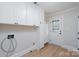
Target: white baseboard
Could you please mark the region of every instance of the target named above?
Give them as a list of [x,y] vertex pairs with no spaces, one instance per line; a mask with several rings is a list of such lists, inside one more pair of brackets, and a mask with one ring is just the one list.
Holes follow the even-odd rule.
[[30,48],[22,51],[11,56],[12,57],[20,57],[27,53],[29,53],[29,52],[34,50],[37,49],[36,46],[34,46]]
[[79,52],[77,49],[78,48],[76,48],[69,46],[65,45],[60,46],[62,47],[69,50],[70,51],[75,51]]
[[78,49],[70,46],[65,45],[61,44],[63,45],[59,44],[58,44],[50,42],[48,43],[51,44],[55,44],[60,46],[64,48],[69,50],[70,51],[75,51],[79,52],[79,50],[76,50]]
[[[30,48],[22,51],[11,56],[12,57],[20,57],[27,53],[36,49],[38,48],[35,46],[34,46]],[[65,45],[61,45],[54,43],[48,43],[51,44],[55,44],[60,46],[64,48],[69,50],[70,51],[75,51],[79,52],[77,49],[70,46]],[[40,49],[40,48],[39,47],[39,49]]]

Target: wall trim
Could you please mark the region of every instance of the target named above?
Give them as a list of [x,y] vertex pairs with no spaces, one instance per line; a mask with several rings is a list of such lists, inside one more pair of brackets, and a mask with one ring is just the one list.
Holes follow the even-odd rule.
[[77,48],[66,45],[62,45],[61,47],[68,49],[70,51],[78,51],[79,52],[77,49]]
[[22,51],[14,54],[15,55],[9,56],[12,57],[20,57],[27,53],[29,53],[29,52],[34,50],[38,48],[35,46],[34,46],[30,48]]
[[70,51],[74,51],[79,52],[79,50],[76,50],[78,49],[67,45],[62,44],[62,45],[50,42],[48,43],[51,44],[55,44],[60,46],[64,48],[69,50]]
[[[10,57],[20,57],[27,53],[31,52],[29,51],[34,51],[35,49],[39,50],[40,48],[39,49],[35,46],[34,46],[30,48],[22,51],[18,53],[16,53]],[[64,48],[69,50],[70,51],[74,51],[79,52],[79,50],[76,50],[78,49],[70,46],[64,45],[60,45],[55,43],[47,42],[50,44],[55,44],[60,46]]]

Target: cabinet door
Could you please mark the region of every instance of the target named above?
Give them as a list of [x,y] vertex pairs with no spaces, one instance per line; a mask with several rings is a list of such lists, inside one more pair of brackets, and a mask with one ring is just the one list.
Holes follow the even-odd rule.
[[25,19],[26,21],[26,6],[24,4],[18,3],[13,6],[14,8],[14,18],[16,21],[16,23],[21,24],[26,24]]
[[0,3],[0,23],[8,23],[12,24],[16,21],[13,19],[14,12],[13,14],[13,10],[14,10],[12,5],[9,3]]
[[41,12],[39,7],[37,6],[35,6],[33,11],[34,17],[33,15],[34,19],[34,24],[37,26],[41,25],[40,24],[40,19],[41,13],[40,15]]
[[0,3],[0,23],[6,23],[15,24],[13,23],[25,24],[26,16],[26,5],[22,3]]
[[46,33],[45,35],[45,29],[46,31],[45,26],[44,16],[44,12],[41,8],[40,10],[39,15],[40,24],[39,28],[40,32],[40,48],[44,47],[45,37]]
[[39,10],[37,6],[33,5],[29,5],[27,9],[27,24],[31,25],[35,25],[38,26],[39,24]]

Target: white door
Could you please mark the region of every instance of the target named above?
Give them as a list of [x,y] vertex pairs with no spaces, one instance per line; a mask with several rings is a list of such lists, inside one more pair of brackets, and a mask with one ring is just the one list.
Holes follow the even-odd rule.
[[78,33],[77,37],[78,41],[78,51],[79,49],[79,15],[78,18],[78,30],[77,35]]
[[50,23],[51,31],[49,32],[49,36],[51,40],[50,42],[53,42],[55,44],[62,45],[63,43],[63,17],[62,16],[58,17],[52,18],[52,21]]
[[40,26],[39,25],[40,37],[40,45],[39,43],[40,47],[40,48],[44,47],[45,34],[45,26],[44,15],[44,11],[41,9],[40,8],[39,14]]

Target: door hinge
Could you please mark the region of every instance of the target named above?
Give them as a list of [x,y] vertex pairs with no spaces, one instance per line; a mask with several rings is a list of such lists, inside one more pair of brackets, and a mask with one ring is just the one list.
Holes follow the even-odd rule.
[[76,49],[79,50],[79,48]]
[[79,33],[79,32],[77,33],[78,35]]
[[78,39],[79,41],[79,38],[77,38]]
[[78,17],[79,19],[79,16]]

